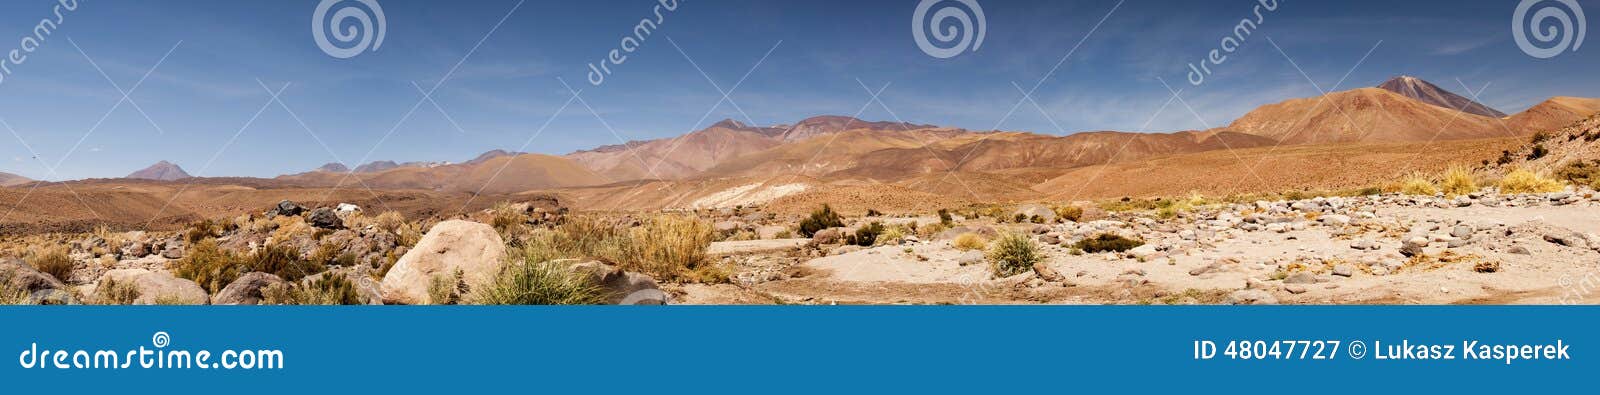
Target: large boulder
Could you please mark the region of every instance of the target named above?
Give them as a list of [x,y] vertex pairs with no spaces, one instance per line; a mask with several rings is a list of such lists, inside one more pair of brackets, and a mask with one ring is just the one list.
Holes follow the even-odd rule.
[[0,259],[0,291],[22,291],[30,294],[39,291],[65,289],[66,287],[62,282],[48,274],[40,272],[20,260],[12,259]]
[[266,212],[266,217],[271,218],[279,215],[292,216],[297,216],[305,212],[306,208],[294,202],[287,200],[283,200]]
[[589,276],[591,282],[598,285],[606,291],[608,303],[614,304],[637,305],[663,305],[669,303],[669,298],[666,293],[661,290],[655,280],[650,276],[638,273],[626,272],[616,267],[599,262],[592,261],[574,264],[570,267],[572,271]]
[[240,277],[219,291],[213,299],[213,304],[220,305],[255,305],[260,304],[263,298],[262,291],[272,285],[287,283],[279,277],[270,273],[252,272]]
[[307,217],[307,223],[315,227],[325,229],[340,229],[344,227],[342,218],[336,213],[334,209],[324,207],[312,211]]
[[168,273],[151,271],[144,269],[120,269],[106,272],[100,279],[94,295],[97,300],[105,301],[121,287],[131,287],[132,295],[126,295],[132,299],[116,301],[139,305],[169,304],[200,305],[209,303],[209,297],[205,290],[192,281],[175,277]]
[[462,275],[462,281],[472,288],[488,283],[505,265],[504,257],[506,253],[504,242],[490,225],[468,221],[452,220],[439,223],[429,230],[417,244],[401,257],[385,276],[380,286],[384,302],[391,304],[431,304],[428,289],[430,284],[437,276],[452,276],[459,270]]

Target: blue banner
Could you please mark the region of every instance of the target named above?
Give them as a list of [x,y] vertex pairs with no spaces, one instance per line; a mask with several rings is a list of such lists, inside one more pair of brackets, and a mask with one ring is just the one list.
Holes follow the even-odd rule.
[[206,392],[281,393],[287,391],[340,392],[467,393],[474,390],[502,390],[520,393],[867,393],[1160,392],[1218,390],[1318,392],[1523,392],[1585,388],[1597,367],[1594,348],[1600,309],[1584,307],[956,307],[331,307],[236,308],[212,307],[0,307],[0,347],[7,357],[0,366],[7,393],[128,391],[174,393]]

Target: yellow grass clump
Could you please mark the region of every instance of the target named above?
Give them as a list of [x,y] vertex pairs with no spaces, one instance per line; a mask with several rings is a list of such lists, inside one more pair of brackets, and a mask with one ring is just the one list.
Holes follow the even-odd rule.
[[1564,183],[1534,172],[1524,169],[1517,169],[1507,174],[1498,184],[1501,193],[1515,194],[1526,193],[1544,193],[1557,192],[1564,189]]
[[1476,179],[1468,169],[1458,166],[1454,166],[1447,170],[1439,187],[1447,196],[1454,196],[1470,194],[1478,191],[1479,187]]

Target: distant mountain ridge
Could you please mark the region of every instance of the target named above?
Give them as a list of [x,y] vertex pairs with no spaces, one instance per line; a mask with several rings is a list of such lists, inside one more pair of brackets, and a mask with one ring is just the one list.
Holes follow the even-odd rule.
[[26,184],[34,181],[33,180],[19,175],[4,172],[0,172],[0,187],[6,187]]
[[129,179],[136,179],[166,181],[172,181],[184,179],[193,177],[179,166],[164,160],[149,167],[134,172],[125,177]]

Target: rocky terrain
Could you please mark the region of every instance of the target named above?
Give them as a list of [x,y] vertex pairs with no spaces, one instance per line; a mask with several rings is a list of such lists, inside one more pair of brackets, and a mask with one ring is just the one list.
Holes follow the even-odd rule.
[[[1588,296],[1600,244],[1600,196],[1591,191],[1506,195],[1488,191],[1455,197],[1392,194],[1217,204],[1163,218],[1157,213],[1106,213],[1102,219],[1040,224],[955,219],[959,226],[928,238],[909,236],[873,247],[839,245],[832,233],[801,244],[737,242],[713,245],[742,269],[735,276],[743,288],[688,286],[682,299],[714,303],[774,301],[815,304],[860,303],[1277,304],[1554,304],[1595,303]],[[989,238],[1009,232],[1026,233],[1045,257],[1027,273],[997,276],[984,250],[961,251],[955,238],[965,232]],[[1120,252],[1085,252],[1079,242],[1105,234],[1117,235],[1143,244]],[[1023,206],[1017,212],[1052,212],[1041,206]],[[936,225],[939,218],[900,219]]]

